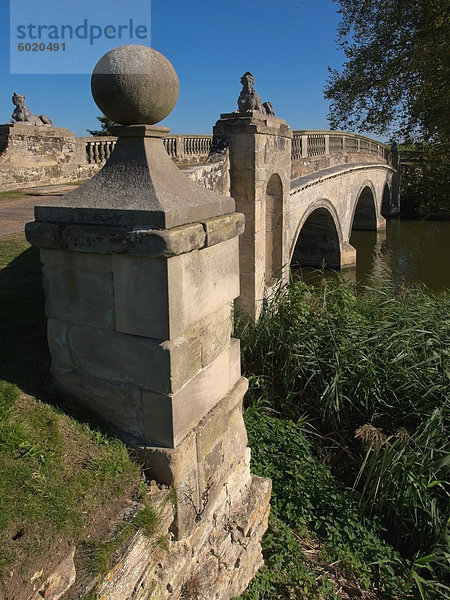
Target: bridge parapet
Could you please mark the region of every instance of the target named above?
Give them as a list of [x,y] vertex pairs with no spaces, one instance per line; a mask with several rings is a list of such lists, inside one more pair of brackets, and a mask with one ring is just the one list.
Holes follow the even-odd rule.
[[[212,136],[202,135],[183,135],[168,136],[163,139],[163,143],[169,156],[174,159],[177,163],[199,163],[203,161],[208,157],[211,145]],[[96,136],[94,137],[85,137],[77,138],[77,143],[85,145],[86,157],[87,164],[104,164],[109,157],[117,142],[117,137],[111,136]]]
[[291,178],[294,179],[327,168],[344,164],[367,162],[368,163],[379,163],[392,164],[392,157],[390,151],[382,144],[367,137],[347,132],[319,130],[293,130],[291,165]]

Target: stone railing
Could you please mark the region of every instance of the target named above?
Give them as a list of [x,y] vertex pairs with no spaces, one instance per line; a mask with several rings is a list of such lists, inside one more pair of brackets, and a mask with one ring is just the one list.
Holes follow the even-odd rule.
[[[169,155],[178,163],[191,163],[193,164],[201,162],[207,158],[211,144],[212,136],[196,135],[176,135],[164,138],[163,143]],[[86,159],[88,164],[96,164],[100,165],[104,164],[109,157],[116,143],[117,137],[107,136],[92,137],[78,138],[79,142],[85,144],[86,152]]]
[[203,161],[208,156],[212,140],[212,136],[198,135],[177,135],[164,138],[163,141],[165,147],[169,155],[177,162],[188,162],[197,163]]
[[343,164],[359,162],[381,162],[392,165],[392,157],[390,151],[382,144],[369,138],[348,132],[313,130],[294,130],[292,141],[292,179],[326,168]]
[[[383,162],[392,165],[392,158],[391,154],[384,145],[367,137],[345,132],[313,130],[294,130],[292,141],[292,179],[329,167],[344,164],[359,162]],[[179,164],[200,164],[208,157],[213,136],[199,135],[174,135],[163,138],[163,143],[170,157]],[[76,138],[79,143],[85,144],[86,154],[86,160],[89,165],[103,165],[109,157],[115,145],[117,137],[96,137]]]
[[77,138],[80,143],[85,143],[86,159],[88,164],[103,164],[110,156],[115,146],[117,138],[109,136],[97,136],[93,137]]

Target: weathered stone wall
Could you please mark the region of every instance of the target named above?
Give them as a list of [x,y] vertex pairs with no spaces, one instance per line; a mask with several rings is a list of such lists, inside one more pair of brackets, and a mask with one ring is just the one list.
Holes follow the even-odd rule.
[[[233,113],[222,115],[212,131],[219,138],[226,139],[229,144],[231,193],[236,202],[237,210],[246,216],[246,228],[240,239],[239,257],[240,283],[240,294],[238,302],[242,309],[253,317],[257,317],[261,310],[266,291],[273,284],[274,274],[283,272],[287,277],[288,219],[288,207],[287,203],[290,186],[291,158],[291,131],[285,121],[255,111],[248,113]],[[273,180],[278,181],[279,194],[274,194]],[[279,214],[279,218],[275,218],[274,211]]]
[[[241,593],[261,564],[260,536],[266,527],[271,483],[251,477],[242,404],[248,381],[241,376],[239,340],[231,338],[231,303],[239,294],[239,237],[244,229],[244,216],[236,212],[234,200],[194,184],[172,163],[161,140],[166,128],[136,125],[121,128],[113,155],[98,174],[52,206],[35,207],[36,222],[26,225],[27,239],[41,250],[52,377],[57,388],[101,415],[133,449],[151,478],[174,489],[174,511],[163,524],[163,531],[170,531],[174,558],[143,561],[138,568],[123,560],[114,572],[119,578],[128,571],[136,578],[123,589],[121,579],[101,592],[106,599],[134,600],[148,598],[198,598],[227,600]],[[149,554],[142,541],[137,542],[141,552]],[[155,586],[155,596],[148,596]]]
[[0,190],[7,190],[33,186],[66,183],[91,177],[99,168],[95,165],[89,165],[86,160],[85,145],[79,144],[73,134],[67,129],[43,126],[39,127],[19,123],[0,125]]
[[[73,548],[70,554],[53,573],[43,573],[35,583],[36,592],[28,600],[40,600],[45,590],[47,600],[56,600],[61,592],[68,592],[61,597],[70,600],[82,600],[95,586],[98,598],[106,600],[229,600],[240,594],[247,587],[255,572],[263,563],[260,540],[267,527],[271,482],[250,474],[250,449],[245,450],[246,435],[242,417],[241,399],[247,383],[243,379],[239,382],[240,394],[230,394],[210,411],[190,433],[190,439],[203,451],[202,462],[211,469],[219,469],[217,461],[230,461],[228,473],[214,494],[204,495],[196,515],[196,525],[193,532],[178,541],[175,534],[177,515],[173,492],[153,481],[149,488],[150,497],[158,519],[154,535],[149,537],[139,531],[115,552],[109,572],[101,579],[94,573],[83,570],[83,556],[78,548]],[[175,489],[176,494],[190,504],[196,503],[196,498],[185,496],[187,490]],[[192,454],[187,452],[186,461],[192,460]]]
[[[169,541],[167,549],[138,532],[126,547],[117,554],[114,566],[99,587],[98,597],[109,600],[229,600],[242,593],[254,575],[255,570],[263,564],[259,540],[267,527],[270,481],[253,476],[248,477],[248,468],[241,464],[223,488],[215,506],[213,517],[210,521],[199,525],[194,533],[181,542]],[[158,529],[158,536],[165,535],[170,540],[171,506],[166,500],[164,515]],[[164,497],[159,500],[160,504],[164,502]]]
[[229,153],[227,149],[223,154],[214,155],[208,159],[207,163],[199,166],[187,168],[183,172],[193,181],[202,185],[208,189],[224,195],[230,196],[230,174]]
[[291,167],[291,179],[295,179],[328,168],[348,164],[366,163],[370,164],[375,163],[380,163],[380,158],[372,153],[363,153],[349,152],[338,154],[330,154],[322,156],[311,156],[303,158],[296,158],[292,160]]

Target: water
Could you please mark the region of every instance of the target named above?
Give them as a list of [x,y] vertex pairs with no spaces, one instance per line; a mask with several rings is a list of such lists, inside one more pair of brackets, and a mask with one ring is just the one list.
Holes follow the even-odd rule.
[[[392,278],[396,284],[402,283],[423,282],[430,290],[450,289],[450,221],[403,221],[392,219],[387,221],[386,231],[380,232],[355,231],[349,241],[357,249],[357,262],[356,269],[349,269],[342,272],[344,276],[365,284],[371,274],[386,275]],[[322,276],[316,270],[302,269],[302,276],[307,282],[314,283]],[[331,272],[327,276],[337,276]]]

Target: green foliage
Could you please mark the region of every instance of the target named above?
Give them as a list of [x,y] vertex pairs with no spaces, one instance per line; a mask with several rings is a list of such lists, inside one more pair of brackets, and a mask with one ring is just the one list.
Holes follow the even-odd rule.
[[400,147],[401,165],[401,213],[403,217],[412,218],[441,219],[450,219],[449,185],[450,181],[450,145],[445,143],[435,144],[430,145],[416,144],[412,150],[404,151]]
[[[448,423],[450,372],[450,295],[447,291],[432,296],[422,287],[394,289],[388,282],[374,282],[372,287],[359,291],[353,285],[339,281],[324,281],[320,288],[309,287],[300,281],[282,289],[266,305],[263,315],[256,326],[244,318],[238,319],[236,336],[241,337],[244,371],[250,378],[251,387],[248,401],[251,407],[296,421],[300,418],[314,424],[323,437],[323,442],[316,435],[316,448],[345,482],[356,481],[355,488],[361,492],[367,514],[379,514],[386,529],[385,537],[412,560],[419,556],[441,556],[440,551],[448,552],[446,529],[449,517],[448,496]],[[338,520],[345,510],[338,497],[327,498],[333,486],[319,495],[326,516],[339,507],[335,521],[336,531],[326,522],[321,528],[321,517],[316,515],[314,532],[342,549],[348,544],[341,536],[346,534],[345,523]],[[281,472],[286,472],[285,493],[294,498],[289,486],[298,484],[301,491],[296,492],[305,510],[311,509],[319,500],[313,495],[314,472],[303,480],[306,470],[287,462],[279,466]],[[442,577],[445,570],[440,559],[433,564],[430,558],[428,576]],[[273,448],[265,448],[268,457],[283,448],[282,433],[273,436]],[[295,526],[311,527],[296,507],[294,502]],[[291,504],[283,505],[279,512],[291,523]],[[278,475],[275,469],[266,473],[276,479]],[[296,439],[295,431],[289,431],[289,438]],[[359,537],[364,534],[352,527]],[[302,445],[298,441],[296,454]],[[349,520],[356,520],[356,513]]]
[[418,139],[424,141],[445,141],[449,139],[448,108],[448,91],[449,71],[448,50],[450,7],[446,0],[366,0],[359,2],[352,0],[338,0],[341,21],[338,31],[338,44],[345,54],[346,60],[342,73],[330,69],[331,74],[325,92],[325,97],[331,101],[329,118],[332,128],[341,127],[352,130],[356,128],[381,134],[393,132],[405,139]]
[[114,135],[111,130],[111,128],[119,126],[118,124],[113,121],[108,117],[104,115],[95,118],[99,121],[102,127],[98,130],[86,130],[93,136],[112,136]]
[[322,576],[316,577],[314,572],[305,561],[299,539],[285,523],[271,515],[269,519],[269,528],[263,540],[263,551],[265,559],[265,566],[259,571],[247,590],[239,599],[244,600],[278,600],[298,598],[313,600],[333,600],[338,598],[334,592],[333,586],[327,578]]
[[336,598],[334,588],[326,578],[317,578],[303,556],[301,538],[314,533],[325,544],[324,557],[330,563],[338,560],[341,571],[354,576],[368,589],[375,588],[383,598],[394,598],[408,588],[406,580],[407,565],[393,549],[380,538],[381,526],[377,519],[365,517],[361,510],[357,494],[338,484],[327,467],[314,456],[307,438],[311,433],[302,421],[296,423],[265,415],[257,409],[249,409],[246,414],[246,422],[252,453],[252,468],[258,475],[271,478],[273,482],[272,511],[268,532],[264,538],[263,547],[266,564],[242,598],[248,600],[294,598],[322,599]]

